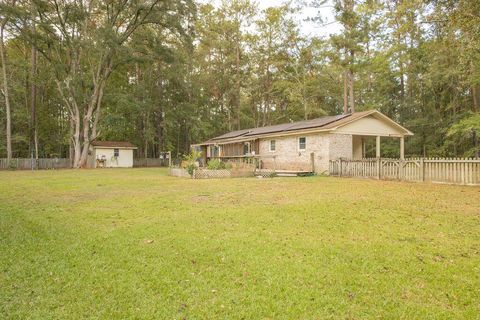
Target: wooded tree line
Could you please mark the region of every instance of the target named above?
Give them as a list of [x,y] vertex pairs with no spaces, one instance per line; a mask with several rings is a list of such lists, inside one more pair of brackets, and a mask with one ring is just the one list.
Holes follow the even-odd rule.
[[[261,10],[255,3],[248,0],[223,1],[219,6],[186,0],[4,0],[0,5],[0,60],[1,66],[0,135],[0,157],[70,157],[77,167],[84,166],[90,142],[96,139],[130,141],[138,146],[137,157],[154,157],[167,150],[179,156],[188,152],[189,145],[230,130],[267,125],[347,112],[377,109],[409,128],[416,135],[407,140],[407,154],[417,156],[474,156],[474,131],[480,132],[480,2],[476,0],[348,0],[318,1],[312,5],[321,13],[325,6],[333,5],[341,32],[324,38],[302,35],[296,13],[302,4],[293,3]],[[394,154],[397,147],[386,145],[386,154]],[[318,28],[324,28],[320,13],[316,20]]]

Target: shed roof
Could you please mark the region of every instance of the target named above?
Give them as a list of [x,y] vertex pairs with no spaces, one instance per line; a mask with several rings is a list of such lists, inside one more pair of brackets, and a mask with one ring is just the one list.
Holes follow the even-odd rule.
[[94,141],[90,144],[95,147],[110,148],[125,148],[136,149],[136,148],[132,143],[123,141]]

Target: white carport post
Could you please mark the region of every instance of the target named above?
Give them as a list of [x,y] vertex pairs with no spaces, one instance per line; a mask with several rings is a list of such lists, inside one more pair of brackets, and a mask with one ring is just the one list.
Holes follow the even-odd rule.
[[401,136],[400,139],[400,159],[403,160],[404,158],[404,136]]
[[376,136],[376,157],[379,158],[381,157],[380,143],[381,139],[380,141],[380,136]]
[[381,158],[380,160],[381,154],[380,145],[381,139],[380,141],[380,136],[376,136],[376,153],[377,171],[377,179],[381,179]]

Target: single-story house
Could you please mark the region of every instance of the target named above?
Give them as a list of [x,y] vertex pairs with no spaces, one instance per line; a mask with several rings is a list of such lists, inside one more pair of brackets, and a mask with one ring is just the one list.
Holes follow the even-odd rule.
[[92,168],[105,167],[109,168],[122,167],[133,167],[133,150],[138,149],[134,145],[129,142],[113,141],[93,141],[90,146],[88,162],[88,167]]
[[365,139],[370,138],[376,138],[376,156],[380,158],[380,137],[398,138],[400,142],[400,157],[404,158],[404,137],[413,135],[413,133],[377,110],[368,111],[332,116],[327,116],[315,119],[270,126],[234,131],[191,146],[202,152],[202,163],[206,163],[209,159],[217,158],[227,161],[240,161],[244,158],[257,158],[262,168],[279,170],[312,171],[322,173],[328,170],[330,160],[341,158],[354,159],[360,159],[365,157]]

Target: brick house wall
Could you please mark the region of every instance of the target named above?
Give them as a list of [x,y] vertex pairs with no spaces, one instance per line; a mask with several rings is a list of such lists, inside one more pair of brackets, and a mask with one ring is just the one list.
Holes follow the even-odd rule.
[[[353,153],[353,136],[348,134],[329,134],[329,160],[334,160],[340,158],[345,158],[352,159]],[[325,168],[328,170],[328,160]]]
[[[328,134],[316,133],[318,134],[287,136],[264,139],[260,139],[259,152],[261,156],[262,166],[265,168],[281,170],[293,170],[310,171],[312,167],[312,152],[314,161],[315,169],[316,173],[323,173],[328,172],[329,160],[341,157],[352,158],[352,136],[345,134]],[[299,150],[299,137],[306,137],[306,147],[304,151]],[[271,140],[275,140],[275,151],[270,151],[270,144]]]

